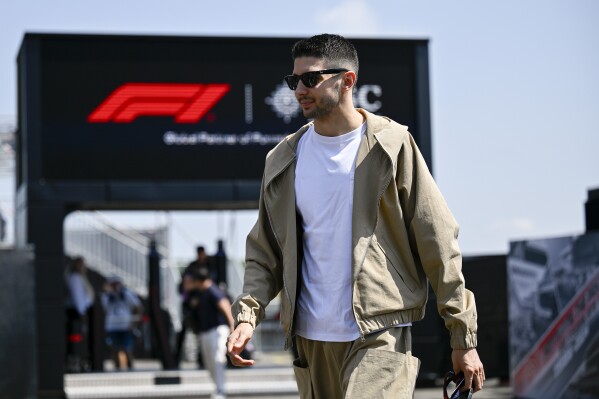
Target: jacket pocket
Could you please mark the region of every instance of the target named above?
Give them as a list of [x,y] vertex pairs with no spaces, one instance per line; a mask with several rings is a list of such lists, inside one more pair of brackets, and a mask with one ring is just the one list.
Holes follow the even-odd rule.
[[310,375],[310,371],[308,367],[303,367],[300,363],[299,359],[295,359],[293,363],[293,368],[299,390],[301,394],[301,399],[313,399],[314,397],[311,379]]
[[364,349],[358,352],[357,357],[361,359],[355,370],[352,372],[346,393],[348,397],[357,398],[408,399],[413,398],[415,386],[420,364],[419,359],[409,354],[377,349]]
[[[378,246],[384,254],[387,261],[398,276],[403,282],[406,287],[413,293],[416,289],[416,285],[405,270],[400,269],[400,262],[398,258],[391,249],[386,250],[384,246],[376,239],[376,235],[372,239],[377,241],[376,242]],[[386,244],[383,239],[383,244],[387,245]]]
[[358,302],[356,310],[358,310],[363,317],[367,318],[399,311],[414,305],[414,296],[412,290],[404,281],[402,277],[398,272],[395,266],[392,266],[381,246],[377,242],[376,237],[373,236],[367,250],[365,258],[359,273],[356,279],[357,295]]

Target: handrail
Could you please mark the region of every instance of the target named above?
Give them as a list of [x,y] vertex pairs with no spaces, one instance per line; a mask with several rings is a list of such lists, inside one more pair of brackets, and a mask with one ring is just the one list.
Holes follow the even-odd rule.
[[[85,257],[90,268],[106,276],[113,274],[120,276],[129,287],[140,296],[144,297],[148,296],[148,256],[151,239],[135,230],[119,228],[107,218],[98,212],[78,212],[70,215],[65,224],[64,244],[66,253],[73,256],[78,255]],[[172,267],[168,256],[169,252],[167,246],[157,241],[156,248],[161,256],[160,268],[161,292],[161,305],[168,310],[174,327],[180,326],[180,302],[178,290],[179,276],[178,269]],[[168,227],[163,227],[155,231],[164,233]]]

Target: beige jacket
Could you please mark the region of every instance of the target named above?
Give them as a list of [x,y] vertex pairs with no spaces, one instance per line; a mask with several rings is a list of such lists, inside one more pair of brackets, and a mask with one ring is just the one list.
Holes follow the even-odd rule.
[[[427,278],[436,294],[438,311],[450,332],[452,349],[476,348],[477,316],[473,293],[465,289],[461,266],[461,254],[457,243],[458,226],[436,185],[408,129],[387,118],[359,110],[366,118],[367,130],[358,149],[354,180],[354,198],[352,227],[353,309],[361,335],[402,323],[414,322],[423,319],[427,297]],[[264,308],[282,290],[281,323],[286,335],[286,348],[291,340],[296,300],[299,293],[302,253],[301,224],[296,213],[294,181],[297,143],[309,124],[279,143],[267,156],[260,197],[258,221],[248,235],[246,251],[246,267],[243,292],[232,306],[236,324],[246,322],[255,327],[264,317]]]

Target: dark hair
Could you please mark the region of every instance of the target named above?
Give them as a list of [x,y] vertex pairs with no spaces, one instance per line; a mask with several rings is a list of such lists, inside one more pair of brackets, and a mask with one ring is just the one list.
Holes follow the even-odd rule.
[[196,252],[205,252],[205,247],[203,246],[197,246],[196,248]]
[[346,68],[353,71],[358,75],[359,64],[357,51],[352,43],[340,35],[328,34],[320,34],[307,39],[300,40],[294,44],[291,51],[293,60],[300,57],[315,57],[324,60],[327,68]]
[[71,259],[71,260],[68,266],[68,271],[72,273],[73,272],[78,272],[77,267],[81,265],[81,266],[85,267],[85,259],[81,256],[76,256]]
[[204,281],[211,278],[210,272],[207,267],[200,267],[200,268],[189,271],[187,275],[194,281]]

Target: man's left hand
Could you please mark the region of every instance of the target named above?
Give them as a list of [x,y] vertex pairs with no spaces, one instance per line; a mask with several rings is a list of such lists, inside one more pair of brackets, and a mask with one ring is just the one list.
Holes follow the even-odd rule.
[[485,378],[484,368],[482,363],[475,348],[467,349],[466,350],[454,349],[452,355],[453,370],[456,374],[463,371],[465,380],[463,389],[464,391],[472,388],[473,392],[476,392],[482,389]]

